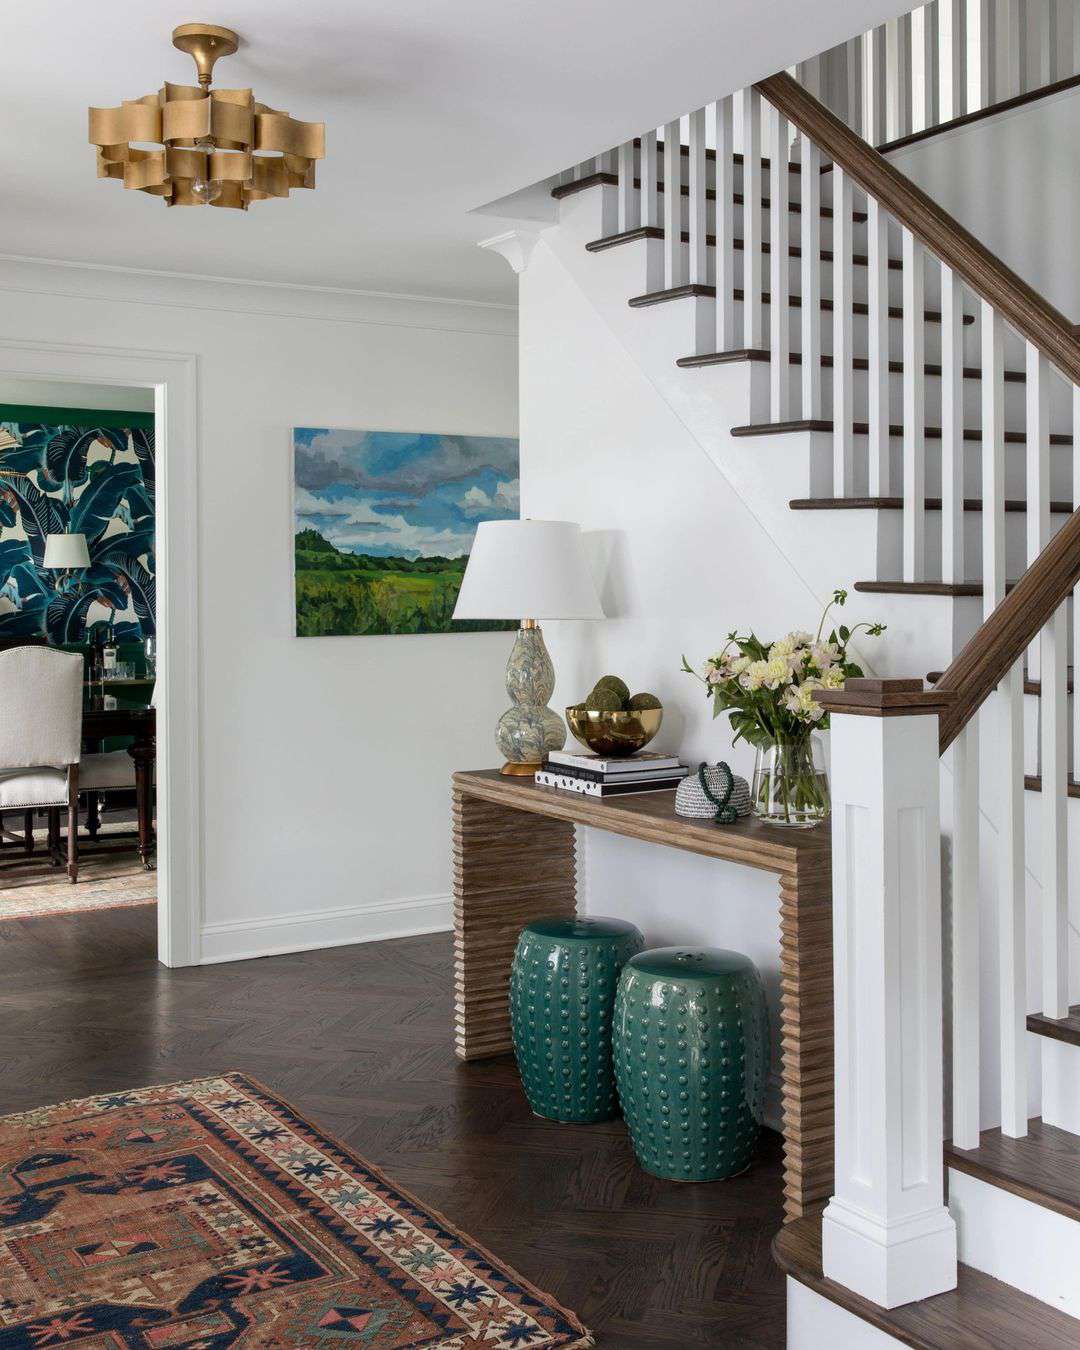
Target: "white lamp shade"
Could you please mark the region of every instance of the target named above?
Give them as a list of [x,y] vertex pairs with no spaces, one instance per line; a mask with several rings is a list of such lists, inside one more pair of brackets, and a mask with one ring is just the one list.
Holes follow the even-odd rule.
[[563,521],[484,521],[478,526],[454,614],[454,619],[596,619],[604,616],[583,547],[580,528],[576,523]]
[[75,569],[88,567],[90,562],[85,534],[80,533],[72,534],[51,534],[47,536],[44,557],[44,567],[58,569]]

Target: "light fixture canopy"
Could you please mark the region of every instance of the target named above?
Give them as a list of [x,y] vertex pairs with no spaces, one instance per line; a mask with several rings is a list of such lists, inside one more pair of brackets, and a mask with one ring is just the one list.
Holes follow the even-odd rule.
[[89,141],[97,147],[97,176],[122,180],[124,186],[162,197],[167,205],[209,205],[245,210],[252,201],[288,196],[292,188],[315,188],[315,162],[325,156],[325,124],[302,122],[256,101],[251,89],[210,89],[215,61],[236,51],[240,40],[233,30],[205,23],[187,23],[174,29],[173,44],[194,59],[199,83],[195,86],[166,83],[157,93],[122,102],[118,108],[89,108]]

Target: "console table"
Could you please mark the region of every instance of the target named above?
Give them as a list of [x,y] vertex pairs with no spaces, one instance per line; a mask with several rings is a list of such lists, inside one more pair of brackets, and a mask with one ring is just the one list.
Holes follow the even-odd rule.
[[826,824],[806,832],[770,826],[749,817],[727,827],[674,816],[674,791],[600,799],[537,786],[532,780],[505,777],[493,769],[453,774],[455,1049],[465,1061],[504,1054],[512,1050],[508,1002],[510,964],[521,927],[540,916],[572,916],[577,909],[575,825],[582,825],[771,872],[779,877],[780,905],[782,1075],[785,1219],[794,1219],[826,1202],[833,1189],[833,1040],[830,834]]

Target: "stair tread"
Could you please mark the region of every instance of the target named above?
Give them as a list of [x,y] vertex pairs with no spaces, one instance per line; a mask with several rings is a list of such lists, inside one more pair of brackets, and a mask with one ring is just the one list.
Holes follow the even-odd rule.
[[[1042,775],[1025,775],[1024,782],[1024,790],[1042,792]],[[1067,786],[1067,796],[1076,798],[1080,796],[1080,783],[1070,777]],[[1045,1034],[1040,1026],[1038,1029],[1041,1034]],[[1034,1030],[1037,1028],[1028,1028]]]
[[1080,1137],[1045,1123],[1037,1117],[1029,1121],[1029,1134],[1021,1138],[1007,1137],[997,1128],[981,1132],[979,1147],[972,1150],[957,1149],[948,1141],[945,1146],[945,1158],[948,1165],[999,1187],[1041,1206],[1080,1221]]
[[[639,226],[628,230],[601,237],[586,244],[585,249],[590,252],[600,252],[642,239],[662,240],[666,237],[664,228],[659,226]],[[869,266],[869,260],[867,254],[853,253],[852,260],[854,266]],[[820,252],[820,261],[830,263],[835,259],[832,249],[822,248]],[[791,258],[802,259],[801,245],[789,244],[788,253]],[[902,271],[902,259],[889,258],[888,265],[891,270]],[[744,251],[744,240],[736,237],[733,241],[733,248],[737,251]],[[706,246],[713,249],[716,245],[716,237],[712,234],[706,234]],[[771,244],[766,240],[761,246],[762,254],[771,255]],[[682,243],[689,243],[690,235],[688,230],[682,230],[680,234]]]
[[1034,1033],[1071,1044],[1080,1046],[1080,1004],[1070,1007],[1069,1015],[1064,1018],[1052,1018],[1042,1014],[1029,1014],[1027,1018],[1027,1029]]
[[[640,294],[627,300],[630,307],[645,307],[687,297],[716,298],[716,289],[714,285],[702,283],[684,283],[677,286]],[[924,323],[941,323],[941,315],[939,311],[924,310]],[[852,302],[852,314],[865,315],[869,312],[866,302]],[[832,312],[834,307],[832,299],[822,298],[819,306],[823,312]],[[889,306],[889,318],[900,319],[904,316],[900,306]],[[802,309],[801,296],[789,296],[789,308]],[[743,288],[736,287],[733,291],[733,298],[737,301],[742,301],[744,297]],[[771,292],[762,292],[762,305],[771,304]],[[964,324],[974,323],[974,315],[963,315]]]
[[859,581],[854,584],[854,589],[861,593],[931,595],[958,597],[981,597],[983,593],[982,582],[953,583],[933,582],[907,582],[896,580],[894,581]]
[[[690,368],[745,360],[767,363],[770,359],[770,350],[762,348],[738,348],[722,352],[714,352],[678,358],[675,365],[685,368]],[[1004,375],[1006,382],[1026,383],[1025,371],[1005,370]],[[924,375],[932,378],[941,376],[941,367],[939,363],[925,362]],[[964,366],[963,375],[964,379],[981,380],[982,376],[981,368]],[[869,362],[868,358],[854,357],[852,363],[853,370],[869,371]],[[903,361],[889,360],[889,373],[902,374],[904,369]],[[822,354],[820,358],[822,367],[831,369],[834,365],[832,355]],[[789,363],[802,366],[802,352],[790,352]]]
[[821,1214],[812,1214],[787,1223],[773,1239],[773,1256],[783,1271],[814,1291],[915,1350],[1013,1350],[1022,1345],[1027,1350],[1063,1350],[1078,1343],[1080,1321],[1015,1288],[961,1263],[956,1290],[892,1309],[883,1308],[823,1276],[821,1253]]
[[[903,509],[903,498],[899,496],[865,496],[861,497],[811,497],[791,500],[788,506],[794,510],[865,509]],[[1006,512],[1027,513],[1027,502],[1022,499],[1006,499],[1004,506]],[[1051,514],[1071,514],[1073,509],[1072,502],[1054,500],[1050,502]],[[982,512],[983,504],[980,499],[964,498],[963,509],[970,512]],[[939,512],[942,508],[942,498],[928,497],[924,499],[924,510]]]
[[[796,431],[834,431],[834,422],[829,419],[812,419],[740,425],[731,429],[731,434],[737,436],[784,434]],[[1052,433],[1049,438],[1051,446],[1072,446],[1073,437],[1064,433]],[[1004,432],[1005,444],[1026,444],[1026,435],[1022,431]],[[982,431],[978,427],[963,430],[964,441],[982,442]],[[923,430],[924,437],[933,440],[941,439],[942,432],[940,427],[926,426]],[[869,435],[869,423],[857,421],[852,424],[853,435]],[[900,438],[903,434],[903,425],[890,423],[889,432],[891,438]]]

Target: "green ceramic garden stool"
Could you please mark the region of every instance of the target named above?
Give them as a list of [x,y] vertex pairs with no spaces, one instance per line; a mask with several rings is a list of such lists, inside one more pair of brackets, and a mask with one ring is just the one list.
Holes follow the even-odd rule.
[[620,972],[626,960],[645,946],[641,932],[632,924],[614,918],[592,917],[571,919],[558,918],[531,922],[520,935],[511,970],[510,1003],[513,1042],[520,1074],[530,1106],[537,1115],[562,1122],[597,1122],[619,1115],[613,1075],[611,1034],[613,1007]]
[[759,1131],[770,1056],[767,1012],[762,980],[750,959],[727,950],[670,947],[642,952],[628,960],[620,978],[614,1017],[614,1060],[619,1097],[638,1162],[648,1173],[669,1180],[705,1182],[732,1176],[750,1165]]

